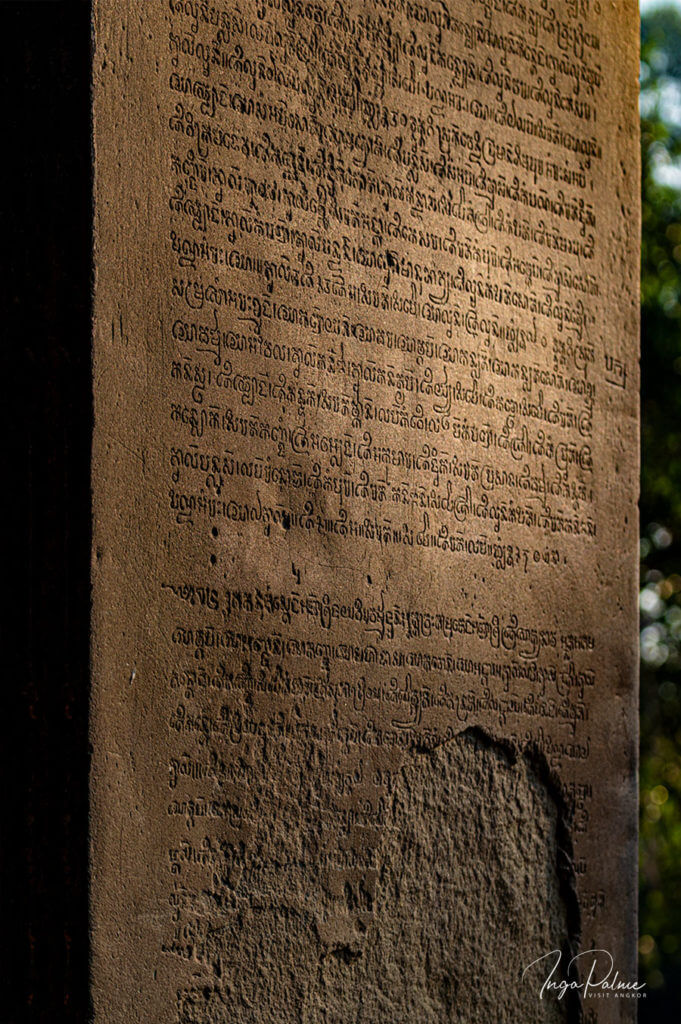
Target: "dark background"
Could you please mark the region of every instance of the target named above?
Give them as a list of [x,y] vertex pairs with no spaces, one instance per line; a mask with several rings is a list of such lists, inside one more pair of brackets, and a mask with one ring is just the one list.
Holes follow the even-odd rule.
[[5,183],[0,212],[0,237],[3,248],[2,294],[5,434],[3,450],[10,465],[3,475],[3,504],[9,514],[3,532],[5,606],[2,651],[10,653],[2,674],[3,768],[0,790],[0,931],[2,935],[0,1018],[1,1024],[83,1022],[88,1020],[88,919],[87,898],[88,700],[91,386],[90,373],[91,276],[90,43],[90,6],[89,2],[0,2],[0,40],[2,87],[1,149]]

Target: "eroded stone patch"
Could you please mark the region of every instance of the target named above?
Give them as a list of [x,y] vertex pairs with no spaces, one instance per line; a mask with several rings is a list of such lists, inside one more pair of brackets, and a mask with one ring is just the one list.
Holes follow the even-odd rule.
[[429,752],[413,752],[396,776],[383,827],[367,857],[370,868],[343,873],[333,869],[335,845],[345,843],[331,814],[323,752],[316,747],[272,743],[262,752],[265,771],[247,799],[254,832],[243,847],[225,837],[198,928],[196,956],[213,981],[184,990],[178,998],[178,1021],[185,1024],[203,1021],[373,1023],[380,1021],[438,1024],[446,1022],[565,1022],[578,1019],[579,1009],[568,1000],[538,1000],[538,976],[521,982],[523,968],[548,950],[562,949],[566,963],[575,944],[576,902],[571,887],[565,825],[549,774],[536,759],[490,739],[478,730],[470,730]]
[[374,920],[362,960],[349,967],[356,975],[351,982],[336,961],[325,961],[324,978],[329,1004],[340,1008],[329,1020],[345,1019],[438,1022],[523,1022],[572,1020],[579,1009],[567,1001],[538,1001],[536,984],[521,984],[522,969],[549,949],[572,949],[576,901],[565,873],[561,812],[547,777],[542,778],[530,755],[514,756],[510,747],[499,745],[473,729],[429,753],[418,754],[403,768],[378,856]]

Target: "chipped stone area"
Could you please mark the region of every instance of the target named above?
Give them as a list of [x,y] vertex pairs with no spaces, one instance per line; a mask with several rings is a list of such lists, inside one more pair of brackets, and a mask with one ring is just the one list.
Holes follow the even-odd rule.
[[545,971],[537,969],[522,982],[523,968],[547,951],[560,949],[565,964],[576,942],[577,906],[570,875],[565,824],[550,778],[540,761],[487,738],[480,730],[470,730],[430,752],[412,753],[400,772],[388,801],[385,824],[377,836],[370,870],[343,873],[328,870],[330,846],[343,841],[334,831],[324,800],[324,758],[320,750],[278,744],[265,751],[264,774],[270,781],[254,788],[250,810],[257,821],[249,844],[240,847],[224,839],[190,954],[206,970],[201,983],[178,992],[177,1024],[245,1022],[321,1022],[465,1024],[578,1021],[581,1010],[568,999],[537,998]]

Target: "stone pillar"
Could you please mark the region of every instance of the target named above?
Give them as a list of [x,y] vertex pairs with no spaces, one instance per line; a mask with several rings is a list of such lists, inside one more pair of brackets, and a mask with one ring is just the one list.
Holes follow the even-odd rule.
[[602,979],[635,981],[637,685],[638,279],[637,4],[633,1],[265,0],[95,0],[93,57],[95,201],[92,889],[93,990],[97,1024],[498,1022],[634,1020],[637,993],[608,991]]

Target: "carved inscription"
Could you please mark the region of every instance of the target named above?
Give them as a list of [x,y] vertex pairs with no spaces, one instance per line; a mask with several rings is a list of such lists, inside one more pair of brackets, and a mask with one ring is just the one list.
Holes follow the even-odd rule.
[[[110,753],[94,757],[135,798],[131,819],[105,784],[94,781],[95,807],[119,823],[120,839],[94,834],[95,885],[126,850],[128,882],[97,905],[95,979],[101,1020],[129,1020],[135,992],[144,993],[134,1019],[185,1024],[248,1021],[420,1020],[414,994],[377,993],[375,977],[410,968],[396,921],[431,915],[428,900],[411,881],[397,918],[396,840],[405,806],[431,839],[404,852],[404,879],[441,872],[427,810],[471,771],[494,800],[513,801],[539,830],[525,848],[530,861],[558,820],[568,823],[579,926],[558,882],[543,895],[552,907],[534,950],[517,929],[518,959],[489,945],[468,977],[506,972],[493,1004],[473,1017],[464,971],[453,988],[438,945],[437,999],[428,970],[418,981],[423,1021],[535,1019],[537,991],[517,995],[526,964],[562,943],[611,949],[623,971],[631,969],[635,799],[631,769],[634,754],[635,308],[633,125],[636,57],[634,3],[532,0],[330,2],[154,0],[145,4],[96,3],[95,107],[99,266],[95,365],[101,372],[95,456],[95,738]],[[485,831],[452,842],[447,891],[453,914],[484,881]],[[541,772],[476,745],[475,731],[541,763]],[[480,843],[481,877],[453,863],[470,842]],[[629,1019],[634,1010],[605,1001],[594,1010],[599,1021]],[[116,984],[104,964],[106,942],[119,950]],[[456,940],[473,958],[472,917]],[[502,884],[522,887],[509,854]],[[431,941],[419,922],[413,949]],[[106,913],[123,929],[110,939]]]

